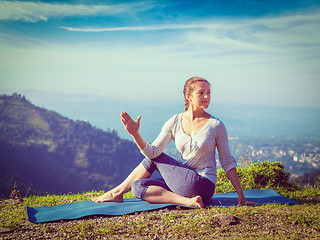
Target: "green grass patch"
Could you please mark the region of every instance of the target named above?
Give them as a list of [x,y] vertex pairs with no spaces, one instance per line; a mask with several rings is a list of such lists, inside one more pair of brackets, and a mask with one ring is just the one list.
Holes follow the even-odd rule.
[[[16,204],[1,200],[0,207],[0,227],[11,229],[12,233],[0,235],[0,237],[13,238],[21,234],[25,234],[26,230],[30,231],[28,238],[40,238],[44,236],[49,238],[96,239],[102,239],[106,238],[117,239],[137,238],[141,239],[194,239],[229,238],[244,239],[320,239],[320,186],[309,186],[301,188],[288,183],[288,174],[284,172],[282,164],[268,162],[259,164],[250,163],[245,167],[238,167],[239,176],[244,189],[262,189],[271,188],[286,196],[298,201],[301,205],[285,205],[271,204],[252,207],[247,206],[226,208],[214,207],[203,209],[192,209],[184,210],[179,208],[174,210],[161,210],[121,216],[107,217],[92,217],[79,220],[40,224],[34,224],[27,221],[25,204],[32,207],[39,206],[51,206],[82,201],[91,201],[92,197],[100,195],[105,191],[95,191],[76,194],[33,196],[23,198],[23,203]],[[217,192],[233,192],[233,188],[223,171],[218,172]],[[240,223],[236,225],[221,225],[214,215],[219,213],[230,214],[240,219]],[[134,198],[133,194],[129,191],[123,198]]]
[[[26,214],[25,204],[31,206],[50,206],[81,201],[91,200],[91,197],[103,194],[105,192],[87,192],[87,193],[63,195],[31,196],[24,198],[24,202],[17,205],[10,203],[1,202],[0,223],[0,227],[8,228],[17,233],[22,232],[35,226],[40,233],[61,238],[87,239],[94,238],[154,238],[165,239],[169,238],[178,239],[182,238],[187,239],[198,238],[202,239],[217,238],[254,238],[267,239],[271,235],[270,239],[298,239],[302,237],[310,239],[318,237],[320,232],[320,213],[319,202],[315,203],[303,203],[299,205],[280,205],[276,204],[264,205],[253,207],[234,207],[226,208],[214,207],[206,209],[201,209],[181,210],[183,209],[154,211],[115,217],[93,217],[82,220],[78,220],[63,222],[40,224],[33,224],[27,221]],[[230,214],[241,219],[239,224],[235,226],[223,226],[219,225],[214,216],[219,213]],[[308,193],[314,196],[319,192],[319,188],[313,187],[312,188],[290,192],[294,197],[301,199],[309,198]],[[128,193],[125,197],[133,197],[132,193]]]

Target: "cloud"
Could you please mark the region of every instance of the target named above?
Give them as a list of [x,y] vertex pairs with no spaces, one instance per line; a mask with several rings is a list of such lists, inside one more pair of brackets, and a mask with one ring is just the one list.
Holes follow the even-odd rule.
[[125,31],[129,32],[169,30],[186,30],[180,31],[174,35],[180,37],[175,39],[176,45],[171,42],[168,47],[181,49],[186,48],[197,50],[205,49],[209,46],[215,46],[214,50],[226,50],[230,51],[238,50],[242,52],[248,50],[262,52],[282,52],[287,48],[295,49],[299,46],[304,49],[308,46],[319,46],[320,33],[319,29],[320,19],[320,11],[308,14],[300,14],[283,16],[245,19],[235,19],[223,20],[213,19],[199,22],[195,22],[180,24],[165,24],[151,25],[115,27],[109,28],[100,27],[96,28],[92,27],[85,27],[81,28],[73,27],[60,27],[68,31],[91,33],[89,32],[104,32]]
[[[215,99],[219,101],[237,101],[269,104],[300,105],[319,106],[319,90],[320,38],[320,12],[255,18],[204,18],[196,21],[181,15],[174,19],[155,19],[149,15],[137,14],[137,5],[97,6],[90,11],[89,6],[77,5],[33,3],[29,2],[29,8],[3,10],[3,2],[0,2],[0,19],[16,19],[20,21],[44,21],[49,18],[80,15],[119,14],[127,20],[113,23],[112,29],[103,23],[94,28],[90,21],[86,22],[86,27],[81,27],[73,21],[72,26],[64,23],[60,32],[73,31],[77,38],[70,32],[66,36],[66,42],[55,42],[54,38],[47,39],[26,34],[22,36],[8,33],[0,33],[0,42],[5,41],[7,48],[0,47],[0,71],[3,76],[2,87],[21,88],[38,88],[80,92],[84,91],[105,94],[119,94],[115,89],[121,89],[121,94],[134,98],[140,96],[163,98],[163,94],[173,98],[180,95],[176,91],[189,76],[199,75],[213,80],[216,90]],[[133,25],[121,27],[122,23],[129,22]],[[106,32],[106,34],[95,34],[95,32]],[[68,36],[72,36],[72,42],[68,41]],[[117,79],[117,81],[107,81],[110,79]],[[115,31],[122,31],[119,35]],[[24,6],[21,1],[19,6]]]
[[104,32],[123,31],[144,31],[163,30],[167,30],[184,29],[188,29],[205,28],[206,26],[207,25],[199,24],[194,24],[182,25],[173,24],[169,25],[162,25],[146,26],[128,27],[124,27],[104,28],[82,28],[64,27],[60,27],[69,31],[86,32]]
[[319,29],[320,21],[320,12],[310,14],[285,16],[264,18],[233,20],[212,23],[208,23],[195,31],[191,29],[185,33],[184,43],[179,45],[182,48],[192,47],[195,51],[201,51],[201,49],[208,53],[218,53],[223,54],[227,52],[234,54],[238,53],[242,54],[245,52],[255,52],[277,54],[287,52],[296,53],[296,51],[302,51],[306,52],[310,49],[313,49],[312,55],[320,57],[319,48],[320,50],[320,33]]
[[141,3],[124,4],[112,5],[88,5],[78,4],[74,5],[68,4],[47,3],[37,2],[30,2],[8,1],[0,1],[0,20],[13,20],[29,22],[47,21],[49,18],[54,17],[79,16],[104,15],[110,15],[117,14],[129,11],[131,12],[138,11],[143,11],[154,6],[151,4],[146,5]]

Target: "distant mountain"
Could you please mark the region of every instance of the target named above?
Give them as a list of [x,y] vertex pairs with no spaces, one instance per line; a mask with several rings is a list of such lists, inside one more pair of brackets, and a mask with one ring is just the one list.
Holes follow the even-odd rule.
[[[175,99],[167,99],[165,94],[161,100],[142,99],[143,96],[139,96],[135,99],[127,99],[121,93],[117,97],[96,95],[90,94],[49,92],[30,90],[20,91],[37,105],[57,112],[71,119],[89,121],[91,124],[104,130],[115,129],[120,137],[131,140],[131,137],[127,133],[121,124],[119,115],[121,111],[127,111],[135,118],[142,115],[141,126],[141,133],[148,142],[152,142],[156,138],[165,122],[175,114],[184,111],[184,102],[182,93]],[[224,122],[230,137],[320,137],[320,109],[314,108],[268,106],[259,106],[239,104],[233,104],[217,102],[214,94],[208,112]],[[0,89],[0,93],[12,94],[13,90],[1,91]]]
[[104,131],[93,126],[89,123],[84,121],[74,121],[64,117],[55,112],[35,106],[24,97],[18,94],[0,96],[0,197],[8,197],[16,181],[22,194],[37,194],[78,192],[104,189],[108,189],[120,183],[124,178],[141,160],[142,156],[133,142],[119,137],[116,131]]

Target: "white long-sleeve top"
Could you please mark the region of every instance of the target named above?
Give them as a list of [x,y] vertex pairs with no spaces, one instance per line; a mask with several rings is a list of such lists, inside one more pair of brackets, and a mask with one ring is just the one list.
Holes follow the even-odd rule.
[[170,142],[171,140],[175,141],[176,148],[180,153],[182,163],[193,169],[202,176],[207,178],[215,184],[217,180],[216,157],[215,159],[216,148],[218,149],[219,159],[222,168],[227,172],[231,169],[237,166],[236,161],[230,153],[226,128],[222,122],[213,116],[211,116],[207,124],[200,130],[190,136],[184,132],[181,122],[182,122],[182,113],[175,115],[165,123],[159,135],[152,144],[146,143],[146,146],[140,151],[144,156],[150,159],[152,159],[160,155],[165,148]]

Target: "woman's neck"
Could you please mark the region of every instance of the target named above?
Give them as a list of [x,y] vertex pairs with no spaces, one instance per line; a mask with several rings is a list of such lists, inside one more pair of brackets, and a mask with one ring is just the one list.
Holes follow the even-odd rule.
[[208,113],[203,110],[205,109],[195,109],[197,110],[190,108],[185,112],[185,116],[189,118],[190,121],[193,121],[197,119],[198,118],[207,117],[209,114]]

